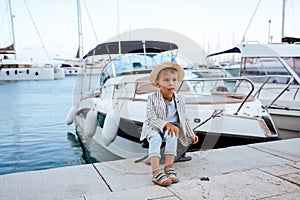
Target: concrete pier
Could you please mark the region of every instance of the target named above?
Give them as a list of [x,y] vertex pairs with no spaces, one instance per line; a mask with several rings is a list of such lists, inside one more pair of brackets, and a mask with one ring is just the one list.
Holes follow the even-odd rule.
[[189,153],[192,157],[191,161],[176,163],[174,165],[180,179],[180,182],[167,187],[161,187],[152,183],[151,178],[151,167],[145,164],[145,162],[135,163],[135,159],[130,159],[68,167],[37,171],[10,174],[0,176],[0,200],[7,200],[19,199],[24,200],[66,199],[70,200],[127,199],[164,199],[169,200],[184,199],[210,199],[214,200],[223,199],[262,199],[266,200],[285,199],[300,199],[300,138],[262,143]]

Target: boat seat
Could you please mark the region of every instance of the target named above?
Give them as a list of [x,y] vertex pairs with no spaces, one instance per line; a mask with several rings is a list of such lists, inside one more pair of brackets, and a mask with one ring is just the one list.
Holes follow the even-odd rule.
[[136,94],[145,94],[154,92],[158,90],[160,88],[155,87],[151,84],[147,82],[138,82],[137,85]]

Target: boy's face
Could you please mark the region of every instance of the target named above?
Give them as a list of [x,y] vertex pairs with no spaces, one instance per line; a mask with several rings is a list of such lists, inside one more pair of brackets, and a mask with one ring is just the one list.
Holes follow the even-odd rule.
[[162,94],[167,95],[172,95],[176,90],[178,86],[178,73],[175,71],[166,70],[165,72],[164,70],[160,72],[157,82],[162,93]]

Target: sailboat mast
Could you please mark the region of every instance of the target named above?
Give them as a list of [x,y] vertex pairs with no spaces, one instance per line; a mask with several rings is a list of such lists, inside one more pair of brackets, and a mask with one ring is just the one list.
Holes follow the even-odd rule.
[[[8,0],[8,2],[10,14],[11,27],[13,40],[13,47],[15,50],[15,35],[13,22],[13,18],[14,16],[12,14],[11,4],[10,0]],[[14,59],[16,59],[16,51],[14,51]]]
[[284,34],[285,24],[285,6],[286,0],[283,0],[283,6],[282,10],[283,8],[282,13],[282,30],[281,37],[284,38]]
[[82,0],[77,0],[77,6],[78,22],[78,37],[79,41],[78,52],[79,58],[82,58],[83,54],[83,46],[82,31],[82,25],[81,12],[81,8],[80,1]]

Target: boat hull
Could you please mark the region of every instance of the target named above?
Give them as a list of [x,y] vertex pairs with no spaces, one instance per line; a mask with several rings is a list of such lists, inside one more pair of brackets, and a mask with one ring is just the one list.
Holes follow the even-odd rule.
[[[147,149],[143,148],[140,140],[139,139],[142,127],[142,122],[121,118],[116,138],[110,145],[106,145],[102,138],[103,130],[103,125],[105,120],[106,114],[98,112],[96,132],[92,138],[94,141],[110,152],[122,158],[139,158],[143,157],[147,155]],[[208,131],[202,131],[198,130],[194,133],[199,137],[199,142],[195,144],[185,148],[179,143],[180,155],[187,151],[188,152],[211,149],[228,147],[231,146],[242,145],[261,142],[271,141],[281,139],[278,137],[264,137],[244,135],[238,135],[227,133]],[[84,132],[84,128],[86,121],[86,117],[88,110],[86,109],[78,113],[75,120],[76,126],[76,131],[79,135],[79,137],[87,137]]]
[[231,146],[235,146],[244,145],[262,142],[265,142],[279,140],[281,139],[278,137],[270,137],[266,138],[262,137],[246,136],[227,134],[221,133],[208,132],[204,132],[198,131],[196,133],[200,141],[196,144],[190,146],[188,150],[190,152],[202,150],[214,149],[230,147]]
[[272,118],[278,129],[285,130],[293,131],[299,133],[300,131],[300,113],[295,115],[294,115],[291,113],[292,111],[279,112],[276,110],[269,109],[270,115],[271,113]]
[[54,78],[54,69],[52,68],[2,68],[0,72],[0,80],[6,81],[10,81],[29,80],[53,80]]
[[[107,146],[102,139],[103,129],[103,123],[102,125],[98,124],[96,131],[92,139],[95,141],[104,148],[110,152],[122,158],[138,158],[147,155],[147,149],[143,148],[142,147],[138,137],[131,136],[130,134],[126,134],[120,127],[117,136],[115,139],[111,144]],[[84,115],[82,114],[76,116],[76,132],[81,135],[78,136],[82,137],[86,137],[83,128],[85,124],[86,119]]]
[[65,76],[75,76],[81,74],[82,74],[82,68],[78,67],[66,67],[62,68],[64,69]]
[[[276,89],[270,89],[262,90],[259,96],[260,101],[261,101],[264,106],[270,106],[267,108],[269,113],[270,113],[277,128],[280,129],[299,132],[300,130],[300,95],[298,91],[300,89],[299,86],[293,85],[291,86],[290,86],[289,90],[284,92],[272,105],[270,105],[273,100],[279,94],[280,88],[276,91]],[[276,88],[276,86],[272,85],[271,88]]]

